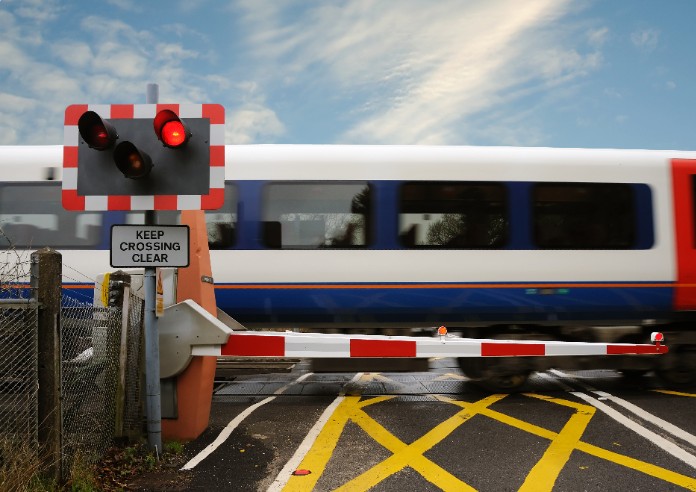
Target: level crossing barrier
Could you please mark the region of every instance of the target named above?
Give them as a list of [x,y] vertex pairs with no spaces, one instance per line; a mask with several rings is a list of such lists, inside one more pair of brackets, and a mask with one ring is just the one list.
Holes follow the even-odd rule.
[[454,357],[507,357],[530,356],[582,356],[663,354],[668,352],[668,347],[663,345],[664,337],[661,333],[652,333],[653,344],[598,343],[551,341],[492,340],[461,338],[449,335],[445,327],[439,327],[437,337],[420,337],[284,332],[263,332],[253,331],[231,332],[226,342],[221,345],[204,345],[192,346],[192,356],[207,355],[241,357],[331,358],[398,357],[405,358]]

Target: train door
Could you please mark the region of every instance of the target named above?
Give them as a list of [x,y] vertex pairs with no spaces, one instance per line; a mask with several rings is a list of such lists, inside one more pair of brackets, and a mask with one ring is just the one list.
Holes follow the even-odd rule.
[[674,305],[676,310],[696,310],[696,167],[696,160],[674,159],[672,162],[673,198],[676,244],[677,272],[677,280],[675,291]]

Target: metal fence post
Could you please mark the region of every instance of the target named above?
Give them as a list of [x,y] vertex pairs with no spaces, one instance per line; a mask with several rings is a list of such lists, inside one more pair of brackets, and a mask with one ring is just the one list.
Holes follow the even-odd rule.
[[124,436],[125,403],[126,399],[126,376],[128,343],[130,300],[130,275],[122,271],[112,272],[109,278],[109,290],[108,301],[109,307],[120,307],[122,315],[121,318],[121,333],[119,347],[119,358],[117,383],[115,399],[115,420],[114,437],[120,438]]
[[62,479],[61,466],[62,432],[61,397],[61,328],[60,324],[62,260],[61,254],[49,248],[44,248],[31,254],[32,294],[39,303],[38,318],[38,434],[40,454],[46,475],[59,483]]

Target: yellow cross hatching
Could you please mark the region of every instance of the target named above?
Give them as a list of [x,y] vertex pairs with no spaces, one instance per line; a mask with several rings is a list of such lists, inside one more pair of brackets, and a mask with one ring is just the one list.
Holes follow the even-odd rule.
[[696,398],[696,394],[692,393],[687,393],[675,391],[665,390],[652,390],[655,392],[661,393],[669,395]]
[[617,453],[581,441],[581,437],[595,412],[595,407],[571,401],[537,394],[529,393],[524,396],[571,408],[575,411],[558,433],[493,410],[489,407],[509,395],[503,394],[492,395],[475,402],[466,402],[443,396],[436,396],[437,400],[462,408],[458,412],[410,444],[404,443],[366,413],[364,408],[392,399],[397,396],[380,396],[361,401],[361,396],[348,396],[340,403],[299,466],[312,471],[311,475],[291,477],[283,491],[312,491],[324,472],[346,424],[351,421],[355,423],[377,442],[393,454],[337,489],[341,491],[361,491],[368,490],[406,467],[410,467],[431,483],[445,491],[465,491],[474,489],[423,455],[475,415],[481,415],[550,441],[548,448],[527,476],[520,489],[524,491],[539,491],[552,490],[555,482],[572,454],[576,450],[620,465],[696,492],[696,479]]

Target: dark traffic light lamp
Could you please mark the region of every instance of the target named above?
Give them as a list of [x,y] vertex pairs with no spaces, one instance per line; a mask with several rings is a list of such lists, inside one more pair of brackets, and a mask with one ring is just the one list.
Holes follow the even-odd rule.
[[78,122],[78,127],[80,135],[85,142],[90,148],[102,151],[109,149],[114,143],[118,136],[113,126],[104,120],[94,111],[86,111],[80,118]]

